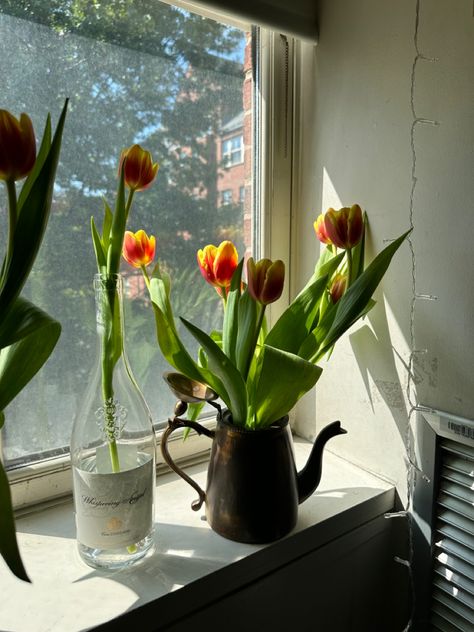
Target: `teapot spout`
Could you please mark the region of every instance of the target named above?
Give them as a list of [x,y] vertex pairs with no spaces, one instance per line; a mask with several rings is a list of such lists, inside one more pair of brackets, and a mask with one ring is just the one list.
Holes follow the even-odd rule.
[[322,466],[322,455],[325,444],[331,438],[338,435],[347,433],[347,431],[341,427],[340,421],[335,421],[321,430],[316,439],[306,465],[297,475],[298,495],[298,500],[299,504],[305,501],[315,490],[319,484],[321,478]]

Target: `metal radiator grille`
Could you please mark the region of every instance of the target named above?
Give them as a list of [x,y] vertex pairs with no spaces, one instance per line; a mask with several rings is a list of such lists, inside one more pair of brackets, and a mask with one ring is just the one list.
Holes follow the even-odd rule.
[[433,569],[431,616],[432,630],[444,632],[474,632],[474,448],[448,439],[440,439],[440,468],[439,491],[436,504]]

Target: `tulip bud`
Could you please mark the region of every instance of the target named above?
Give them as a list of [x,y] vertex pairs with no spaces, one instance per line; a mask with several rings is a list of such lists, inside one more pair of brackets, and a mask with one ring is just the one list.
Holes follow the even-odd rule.
[[226,290],[229,288],[233,274],[238,264],[238,253],[233,243],[229,241],[224,241],[217,247],[213,245],[208,245],[203,249],[198,250],[197,255],[198,264],[202,275],[208,283],[216,287],[221,296],[226,296],[222,292],[222,287]]
[[150,152],[146,151],[140,145],[136,144],[122,151],[119,163],[119,175],[124,164],[124,180],[126,185],[133,191],[139,191],[148,188],[155,178],[159,167],[158,163],[153,163]]
[[123,249],[122,253],[125,260],[131,265],[137,268],[148,265],[153,261],[155,254],[155,250],[156,244],[154,236],[148,237],[144,230],[140,230],[135,233],[127,230],[124,235]]
[[347,283],[347,279],[346,275],[339,274],[336,274],[329,290],[330,296],[333,304],[337,303],[344,293],[346,288]]
[[364,229],[362,211],[359,205],[356,204],[351,207],[344,207],[337,211],[330,207],[324,216],[324,224],[327,236],[335,246],[346,250],[355,246],[361,240]]
[[273,262],[269,259],[262,259],[256,263],[253,258],[248,258],[247,265],[248,289],[251,296],[257,301],[265,305],[267,305],[277,300],[281,295],[283,290],[285,269],[283,261],[277,260]]
[[36,159],[36,144],[33,126],[31,120],[27,114],[21,113],[19,121],[6,110],[0,110],[0,179],[7,181],[14,181],[22,179],[29,174],[33,167]]
[[314,223],[314,227],[317,237],[322,243],[327,245],[331,245],[332,243],[327,234],[325,227],[324,219],[324,215],[320,214],[317,219]]

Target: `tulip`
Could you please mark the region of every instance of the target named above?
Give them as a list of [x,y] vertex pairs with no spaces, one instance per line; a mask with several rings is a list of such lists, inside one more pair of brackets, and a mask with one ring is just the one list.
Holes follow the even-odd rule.
[[127,230],[124,235],[123,249],[122,253],[125,260],[131,265],[137,268],[141,268],[148,265],[153,261],[155,254],[155,248],[156,244],[154,236],[148,237],[144,230],[140,230],[135,233]]
[[[238,254],[233,242],[225,240],[217,247],[213,245],[208,245],[197,251],[197,260],[202,275],[207,282],[215,287],[220,295],[225,297],[235,270],[238,264]],[[224,294],[222,290],[226,291]]]
[[324,225],[327,236],[336,247],[347,250],[355,246],[361,240],[364,229],[362,211],[359,205],[357,204],[350,207],[344,207],[337,211],[330,207],[324,216]]
[[122,151],[119,163],[119,175],[123,165],[124,171],[124,181],[131,191],[139,191],[148,188],[155,178],[159,167],[158,163],[153,163],[150,152],[146,151],[140,145],[136,144]]
[[0,179],[11,182],[22,179],[29,174],[33,167],[36,159],[36,144],[33,126],[31,120],[27,114],[22,113],[19,120],[5,110],[0,110]]
[[329,290],[330,296],[333,304],[337,303],[344,293],[346,288],[347,283],[347,279],[346,275],[340,274],[336,274]]
[[253,258],[248,258],[247,265],[248,289],[251,296],[257,301],[264,305],[267,305],[277,300],[281,295],[283,290],[285,269],[283,261],[277,260],[273,262],[269,259],[262,259],[256,263]]
[[324,215],[320,214],[317,219],[314,223],[314,227],[316,234],[318,238],[322,243],[327,245],[331,245],[332,243],[327,234],[325,227],[324,219]]

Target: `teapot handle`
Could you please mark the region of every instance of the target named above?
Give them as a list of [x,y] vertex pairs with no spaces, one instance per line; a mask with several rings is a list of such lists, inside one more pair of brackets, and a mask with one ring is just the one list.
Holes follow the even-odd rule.
[[183,420],[176,417],[168,420],[168,427],[163,434],[161,444],[161,451],[164,459],[168,466],[182,478],[198,492],[199,498],[192,502],[191,507],[194,511],[198,511],[201,507],[206,497],[205,493],[198,484],[179,467],[175,463],[169,454],[167,442],[169,437],[174,430],[186,427],[194,429],[199,435],[204,434],[210,438],[214,438],[215,432],[208,429],[196,422],[188,420]]

